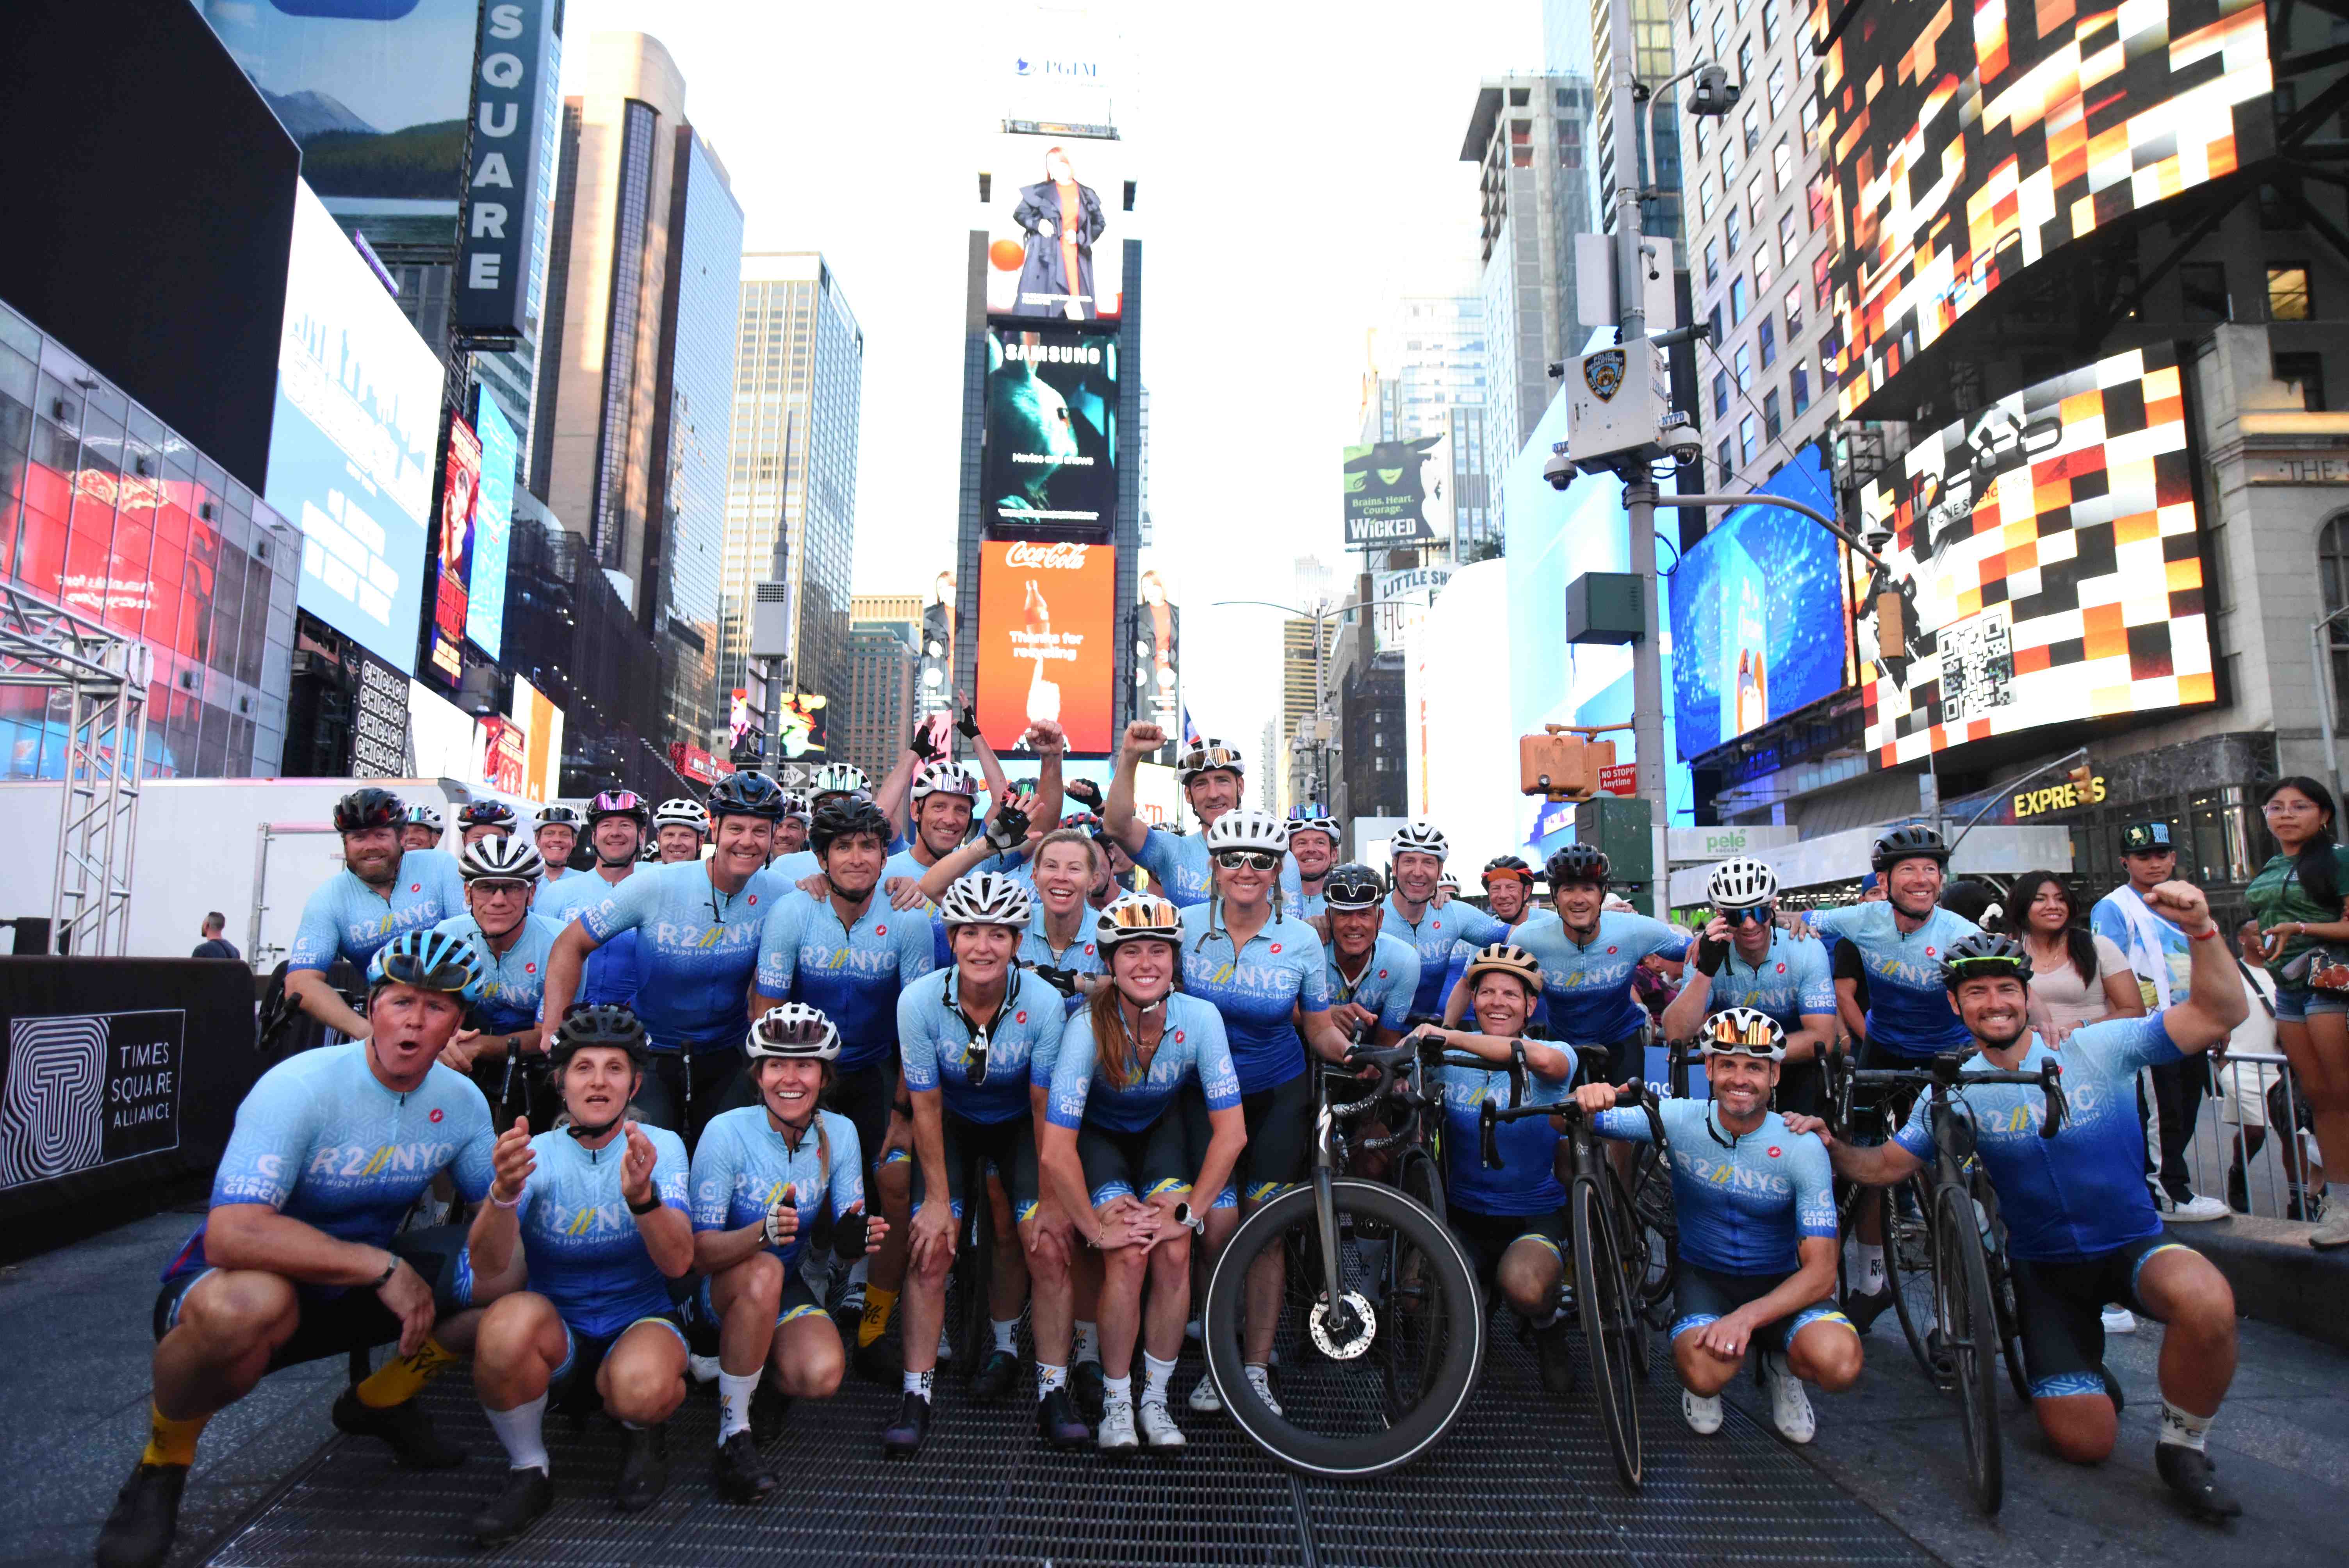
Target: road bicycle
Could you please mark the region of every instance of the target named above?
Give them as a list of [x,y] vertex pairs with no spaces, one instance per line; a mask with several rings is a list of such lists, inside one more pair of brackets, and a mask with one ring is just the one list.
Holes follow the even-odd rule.
[[[1838,1070],[1833,1076],[1831,1124],[1840,1137],[1850,1125],[1853,1096],[1861,1088],[1931,1090],[1927,1114],[1935,1146],[1935,1160],[1903,1183],[1883,1189],[1887,1260],[1897,1313],[1929,1377],[1959,1398],[1971,1486],[1978,1509],[1994,1516],[2002,1503],[2002,1453],[1997,1421],[1997,1361],[2002,1351],[2018,1396],[2029,1399],[2003,1230],[1997,1219],[1996,1194],[1975,1155],[1975,1130],[1963,1097],[1969,1089],[1993,1085],[2037,1087],[2045,1099],[2040,1137],[2056,1137],[2068,1119],[2058,1062],[2048,1058],[2035,1071],[1963,1070],[1972,1049],[1940,1054],[1920,1068]],[[1892,1195],[1905,1186],[1914,1202],[1914,1214],[1902,1214]]]

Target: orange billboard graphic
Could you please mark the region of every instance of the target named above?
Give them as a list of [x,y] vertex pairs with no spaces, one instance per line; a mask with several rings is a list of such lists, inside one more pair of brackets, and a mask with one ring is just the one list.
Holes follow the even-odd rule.
[[1103,755],[1113,747],[1112,706],[1114,669],[1114,549],[1107,545],[1025,541],[982,542],[978,604],[977,717],[983,736],[997,751],[1009,751],[1034,721],[1050,719],[1062,725],[1073,753]]

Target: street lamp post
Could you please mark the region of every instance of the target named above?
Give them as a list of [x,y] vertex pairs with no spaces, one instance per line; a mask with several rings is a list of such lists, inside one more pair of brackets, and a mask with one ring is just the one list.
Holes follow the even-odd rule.
[[2313,669],[2327,777],[2337,803],[2342,798],[2342,778],[2337,758],[2333,718],[2335,696],[2330,683],[2330,661],[2326,656],[2327,632],[2333,623],[2349,614],[2349,604],[2313,622],[2311,628]]

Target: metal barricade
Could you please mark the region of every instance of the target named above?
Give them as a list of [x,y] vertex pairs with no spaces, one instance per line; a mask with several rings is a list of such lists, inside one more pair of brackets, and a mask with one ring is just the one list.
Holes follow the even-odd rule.
[[[2271,1052],[2227,1052],[2222,1059],[2205,1059],[2211,1088],[2199,1111],[2186,1159],[2194,1191],[2229,1202],[2246,1202],[2249,1213],[2266,1218],[2299,1218],[2291,1201],[2295,1187],[2306,1181],[2318,1152],[2296,1077],[2283,1054]],[[2240,1184],[2230,1178],[2239,1161],[2245,1171]],[[2150,1086],[2140,1074],[2141,1092],[2150,1095]]]

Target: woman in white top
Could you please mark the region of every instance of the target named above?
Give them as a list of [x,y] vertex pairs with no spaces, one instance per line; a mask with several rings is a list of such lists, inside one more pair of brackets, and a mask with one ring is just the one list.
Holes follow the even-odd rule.
[[2111,939],[2089,933],[2065,884],[2054,872],[2043,871],[2025,873],[2016,881],[2004,907],[2013,913],[2005,922],[2023,941],[2032,963],[2031,988],[2054,1028],[2054,1045],[2081,1026],[2111,1018],[2141,1016],[2146,1010],[2135,975],[2125,953]]

